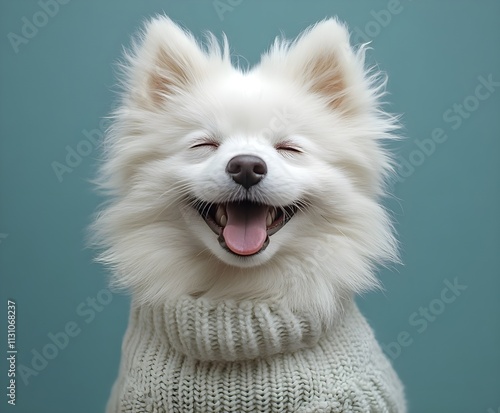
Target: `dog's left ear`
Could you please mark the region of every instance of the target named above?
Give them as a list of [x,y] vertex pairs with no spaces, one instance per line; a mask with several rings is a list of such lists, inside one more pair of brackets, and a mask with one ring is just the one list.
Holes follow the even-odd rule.
[[274,72],[281,76],[286,75],[299,82],[310,91],[324,98],[330,108],[347,113],[359,109],[359,102],[352,101],[360,94],[352,93],[355,89],[359,89],[365,85],[363,53],[355,53],[350,44],[347,27],[332,18],[318,23],[304,31],[294,42],[289,42],[278,39],[268,53],[263,56],[260,65],[261,70]]

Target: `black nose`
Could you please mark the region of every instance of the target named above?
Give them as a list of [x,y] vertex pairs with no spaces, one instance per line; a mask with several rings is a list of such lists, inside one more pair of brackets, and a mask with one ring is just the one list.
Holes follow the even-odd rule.
[[247,189],[261,181],[261,179],[267,174],[267,167],[265,162],[261,158],[251,155],[239,155],[232,158],[228,163],[226,167],[226,172],[231,176],[234,181]]

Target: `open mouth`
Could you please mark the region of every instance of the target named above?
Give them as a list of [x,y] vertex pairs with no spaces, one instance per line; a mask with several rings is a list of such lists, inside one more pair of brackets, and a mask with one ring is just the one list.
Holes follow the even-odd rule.
[[239,202],[215,203],[195,202],[195,207],[207,224],[218,237],[218,241],[223,248],[232,253],[239,256],[252,256],[262,251],[269,245],[269,237],[278,231],[290,220],[297,210],[295,206],[278,207],[246,201]]

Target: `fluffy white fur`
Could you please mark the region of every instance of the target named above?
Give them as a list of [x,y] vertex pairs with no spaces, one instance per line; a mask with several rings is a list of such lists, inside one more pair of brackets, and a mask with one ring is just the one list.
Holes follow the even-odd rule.
[[[340,309],[343,300],[377,285],[374,274],[375,266],[397,260],[396,244],[388,215],[378,201],[384,193],[384,181],[392,170],[390,158],[383,146],[384,140],[394,139],[395,120],[381,110],[379,101],[385,87],[378,74],[364,68],[364,47],[351,48],[347,29],[335,19],[328,19],[309,28],[292,42],[278,39],[256,67],[246,70],[232,65],[226,39],[221,47],[211,34],[205,46],[200,45],[193,37],[166,17],[157,17],[147,23],[124,62],[123,96],[105,143],[106,157],[99,178],[99,185],[110,193],[111,199],[101,210],[93,226],[94,240],[103,250],[99,260],[112,268],[114,285],[129,288],[140,302],[156,303],[184,294],[220,298],[252,298],[280,300],[294,310],[313,311],[325,321]],[[268,165],[268,176],[249,191],[252,200],[274,205],[299,204],[300,210],[280,231],[270,237],[270,244],[262,253],[245,258],[231,254],[220,247],[217,238],[190,203],[193,198],[211,203],[239,199],[242,190],[225,172],[226,163],[237,154],[259,155]],[[206,137],[219,141],[218,149],[189,147]],[[274,146],[284,140],[301,149],[302,153],[277,151]]]

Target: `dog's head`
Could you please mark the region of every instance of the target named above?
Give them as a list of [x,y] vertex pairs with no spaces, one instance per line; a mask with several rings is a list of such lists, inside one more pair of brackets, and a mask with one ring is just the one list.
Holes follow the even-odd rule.
[[376,84],[376,75],[368,75],[364,67],[364,49],[352,50],[346,28],[334,19],[321,22],[307,30],[293,42],[278,40],[255,68],[245,70],[232,66],[226,41],[222,47],[211,36],[204,49],[187,33],[164,16],[151,21],[127,58],[124,81],[124,94],[108,135],[106,161],[102,169],[101,185],[112,192],[113,200],[100,214],[94,226],[98,241],[106,248],[100,258],[113,267],[117,283],[131,288],[143,301],[157,301],[181,294],[282,299],[297,307],[335,308],[340,298],[374,286],[373,265],[395,259],[395,243],[388,218],[378,201],[383,192],[384,180],[391,169],[390,159],[380,143],[391,136],[395,122],[380,110],[378,99],[383,91]]

